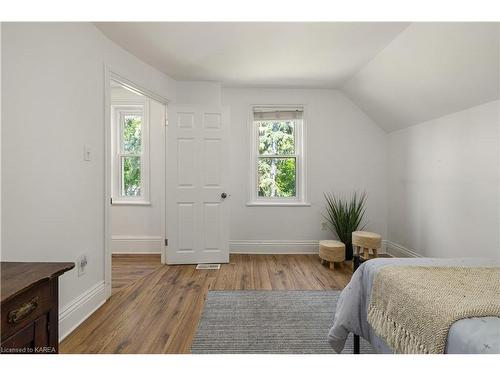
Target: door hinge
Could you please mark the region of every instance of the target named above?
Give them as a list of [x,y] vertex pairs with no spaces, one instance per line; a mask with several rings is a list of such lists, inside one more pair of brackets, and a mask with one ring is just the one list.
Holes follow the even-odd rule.
[[113,203],[113,199],[111,196],[110,201],[111,206]]
[[168,239],[165,239],[165,246],[168,246]]
[[165,126],[168,126],[168,120],[169,119],[165,118]]

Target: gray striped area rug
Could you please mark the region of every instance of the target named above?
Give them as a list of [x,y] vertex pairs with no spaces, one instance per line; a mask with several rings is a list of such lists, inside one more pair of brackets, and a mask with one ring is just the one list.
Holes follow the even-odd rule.
[[[232,354],[250,353],[301,354],[335,354],[327,342],[327,334],[332,324],[335,307],[341,291],[209,291],[202,316],[191,349],[192,353],[199,354],[221,353]],[[361,338],[361,353],[374,353],[369,343]],[[343,353],[352,353],[353,340],[350,334]]]

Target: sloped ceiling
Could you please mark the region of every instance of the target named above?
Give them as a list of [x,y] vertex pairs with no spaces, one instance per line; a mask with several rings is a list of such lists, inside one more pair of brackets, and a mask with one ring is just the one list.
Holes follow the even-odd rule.
[[410,24],[406,23],[362,23],[356,22],[334,23],[307,23],[217,22],[208,23],[198,22],[163,22],[159,23],[145,22],[95,23],[104,34],[130,52],[175,79],[180,80],[195,80],[218,81],[227,86],[292,87],[337,88],[347,79],[359,70],[403,30]]
[[339,88],[385,130],[392,131],[491,101],[499,98],[499,39],[500,31],[498,23],[313,23],[171,23],[125,22],[121,23],[96,23],[97,27],[111,39],[144,61],[178,80],[219,81],[225,86]]
[[380,126],[388,131],[400,129],[494,100],[499,98],[499,26],[495,23],[414,23],[406,29],[362,69],[343,85],[342,90]]

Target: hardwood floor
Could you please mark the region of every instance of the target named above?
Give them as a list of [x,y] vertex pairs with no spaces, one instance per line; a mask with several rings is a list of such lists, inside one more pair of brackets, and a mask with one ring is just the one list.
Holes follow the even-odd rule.
[[135,281],[149,274],[161,266],[161,258],[160,254],[112,254],[112,294],[114,294],[125,287],[131,284]]
[[65,339],[60,345],[60,353],[189,353],[192,341],[201,315],[208,290],[332,290],[344,288],[350,279],[352,273],[349,265],[339,269],[331,270],[321,264],[317,255],[231,255],[230,263],[222,265],[220,270],[196,270],[194,265],[178,266],[162,265],[151,273],[139,279],[115,293],[109,300]]

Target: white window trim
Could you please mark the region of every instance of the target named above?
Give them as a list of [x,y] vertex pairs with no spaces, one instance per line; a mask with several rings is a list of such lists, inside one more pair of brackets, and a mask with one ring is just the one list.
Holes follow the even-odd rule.
[[[251,105],[249,119],[248,123],[250,143],[250,169],[249,192],[249,199],[246,206],[281,207],[293,206],[294,207],[307,207],[311,205],[307,200],[307,185],[306,134],[307,110],[305,105],[268,105],[261,105]],[[259,156],[258,145],[258,129],[254,125],[253,107],[280,107],[278,108],[288,107],[292,108],[303,107],[304,111],[302,121],[297,122],[297,126],[295,130],[296,150],[295,156],[296,158],[296,197],[290,198],[263,198],[258,196],[258,160]]]
[[[111,187],[112,205],[151,205],[150,198],[150,158],[149,135],[149,100],[121,100],[119,101],[113,101],[111,107],[111,113],[112,117],[111,121],[112,151],[112,165],[111,169],[112,175]],[[139,111],[143,115],[142,127],[142,133],[141,181],[141,196],[137,197],[125,197],[120,194],[120,181],[121,177],[120,158],[121,154],[120,145],[121,129],[119,129],[121,116],[128,113],[138,113]]]

